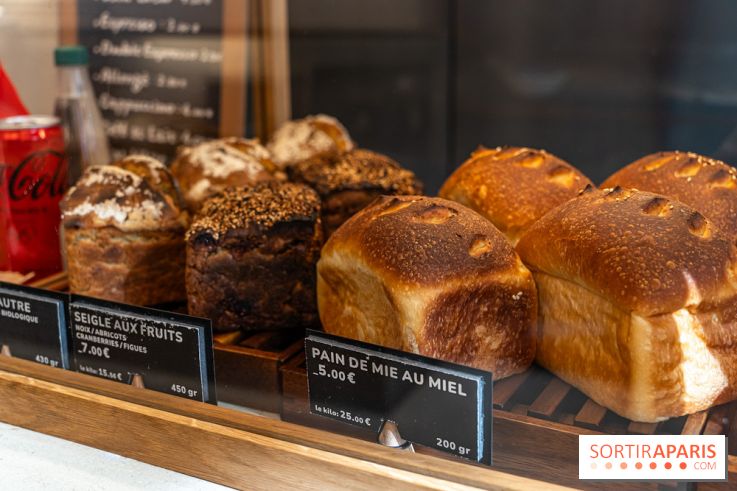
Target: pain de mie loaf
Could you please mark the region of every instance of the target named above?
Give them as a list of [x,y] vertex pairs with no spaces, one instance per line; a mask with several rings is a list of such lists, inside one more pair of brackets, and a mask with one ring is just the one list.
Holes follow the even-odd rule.
[[516,246],[518,253],[535,277],[540,301],[537,362],[581,390],[598,403],[627,418],[643,422],[654,422],[709,408],[737,397],[737,254],[731,240],[699,212],[679,202],[660,195],[617,187],[601,191],[590,190],[545,215],[529,229]]
[[522,147],[499,147],[491,149],[481,147],[447,179],[441,188],[438,196],[458,202],[476,211],[489,220],[514,244],[529,226],[551,209],[577,196],[591,181],[572,165],[545,151]]
[[383,196],[349,219],[333,234],[324,247],[318,265],[318,303],[320,319],[326,332],[492,371],[495,379],[524,371],[534,359],[537,297],[532,276],[504,237],[490,222],[466,207],[445,199],[414,196]]
[[669,151],[652,154],[639,159],[620,170],[611,176],[602,184],[603,188],[618,186],[626,188],[633,188],[665,195],[671,197],[696,209],[702,213],[723,231],[733,237],[737,235],[737,170],[723,162],[690,152]]

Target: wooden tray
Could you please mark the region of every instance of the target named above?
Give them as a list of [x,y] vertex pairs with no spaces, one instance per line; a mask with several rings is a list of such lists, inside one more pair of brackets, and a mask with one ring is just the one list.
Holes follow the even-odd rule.
[[[259,410],[277,413],[280,409],[281,387],[281,366],[292,356],[303,349],[304,329],[279,331],[257,331],[249,333],[236,332],[214,335],[214,359],[218,400]],[[60,273],[35,282],[30,286],[59,291],[67,291],[68,285],[66,273]],[[186,304],[174,304],[157,307],[165,310],[186,313]]]
[[[737,401],[695,414],[673,419],[657,424],[636,423],[625,419],[595,403],[579,391],[541,368],[534,367],[524,373],[496,382],[493,391],[494,419],[493,423],[494,469],[572,487],[584,487],[578,479],[578,435],[585,434],[727,434],[729,443],[729,470],[730,484],[737,488]],[[307,378],[303,352],[285,364],[282,369],[283,394],[281,414],[282,420],[374,441],[374,434],[334,420],[310,414],[307,396]],[[653,489],[655,485],[638,485],[628,482],[627,489]],[[725,488],[717,483],[702,483],[699,489]],[[664,489],[678,489],[676,485]]]
[[235,333],[215,336],[214,354],[217,394],[219,400],[230,403],[276,413],[280,411],[282,386],[280,367],[290,358],[304,349],[304,330],[292,330],[288,331],[268,331],[245,334]]

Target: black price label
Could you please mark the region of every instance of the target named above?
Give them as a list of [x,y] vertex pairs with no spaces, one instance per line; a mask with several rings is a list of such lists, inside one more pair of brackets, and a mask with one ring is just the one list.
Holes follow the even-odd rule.
[[33,361],[54,367],[69,368],[69,355],[68,357],[66,306],[69,296],[56,292],[0,282],[0,344],[6,347],[11,356]]
[[213,358],[212,331],[209,320],[140,307],[131,306],[73,295],[70,307],[70,321],[75,371],[129,384],[133,383],[135,376],[146,388],[204,402],[216,404]]
[[379,432],[385,420],[395,422],[402,438],[477,462],[491,465],[491,404],[492,378],[490,373],[467,367],[309,330],[305,342],[310,408],[311,413],[320,415]]

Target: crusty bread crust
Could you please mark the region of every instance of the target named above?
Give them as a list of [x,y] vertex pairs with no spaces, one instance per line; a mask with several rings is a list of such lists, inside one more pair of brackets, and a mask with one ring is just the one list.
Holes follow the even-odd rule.
[[188,225],[189,215],[183,208],[180,196],[175,181],[164,165],[154,160],[148,162],[139,156],[131,156],[109,165],[88,168],[76,184],[68,190],[60,205],[63,223],[66,228],[96,228],[113,227],[123,231],[137,232],[147,230],[179,230],[183,232]]
[[189,221],[189,214],[184,210],[177,186],[168,170],[162,163],[145,156],[133,155],[111,164],[87,169],[76,185],[69,190],[61,204],[68,266],[68,275],[71,292],[132,304],[152,305],[185,299],[184,282],[184,234]]
[[355,146],[347,130],[336,118],[322,114],[316,114],[300,119],[288,121],[283,124],[272,134],[267,146],[273,157],[274,162],[282,169],[314,157],[336,157],[341,154],[352,150]]
[[321,213],[326,238],[328,237],[345,221],[381,195],[421,195],[424,187],[412,172],[401,167],[397,162],[382,154],[364,149],[356,149],[337,156],[324,156],[312,158],[289,167],[288,172],[291,181],[307,184],[318,192],[322,200]]
[[200,212],[186,236],[187,250],[186,282],[189,314],[211,318],[215,331],[297,328],[315,326],[317,319],[315,284],[315,267],[322,243],[322,229],[319,216],[320,208],[319,197],[315,191],[301,184],[278,182],[266,182],[251,188],[237,188],[229,189],[205,202]]
[[280,178],[279,173],[267,149],[261,145],[257,139],[247,139],[239,137],[229,137],[206,141],[197,145],[180,147],[170,169],[181,187],[187,208],[193,213],[197,211],[205,200],[228,187],[247,186]]
[[697,411],[737,398],[737,290],[734,285],[737,253],[731,241],[699,213],[679,202],[652,193],[617,188],[601,191],[589,191],[550,212],[530,228],[517,245],[517,250],[536,278],[540,303],[537,362],[587,394],[598,403],[631,420],[653,422]]
[[155,231],[123,232],[114,227],[97,228],[66,228],[65,234],[70,292],[136,305],[152,305],[185,300],[184,275],[185,250],[182,231]]
[[481,147],[447,179],[438,196],[458,202],[476,211],[489,220],[514,244],[529,226],[551,209],[577,196],[578,192],[591,183],[589,179],[568,163],[545,151],[520,147],[502,147],[488,149]]
[[652,154],[639,159],[613,174],[601,185],[602,189],[617,186],[625,188],[634,188],[671,197],[698,210],[719,228],[731,236],[737,236],[737,170],[723,162],[690,152],[669,151]]
[[525,370],[534,358],[537,297],[531,276],[501,233],[480,215],[456,203],[442,199],[415,196],[395,197],[383,196],[347,221],[327,242],[318,265],[318,303],[321,321],[328,332],[491,370],[497,379]]
[[698,308],[702,302],[717,303],[734,297],[737,292],[735,273],[737,254],[731,240],[698,212],[682,203],[655,194],[627,189],[615,188],[607,190],[587,192],[550,212],[531,227],[516,246],[518,252],[528,267],[577,283],[608,299],[621,308],[647,316],[673,312],[682,308]]

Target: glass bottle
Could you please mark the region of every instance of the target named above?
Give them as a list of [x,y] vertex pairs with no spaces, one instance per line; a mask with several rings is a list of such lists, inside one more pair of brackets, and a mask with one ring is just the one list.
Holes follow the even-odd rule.
[[76,182],[87,167],[94,165],[104,165],[110,163],[110,150],[104,123],[96,101],[88,71],[89,56],[86,47],[78,46],[62,46],[55,49],[55,61],[58,79],[57,94],[54,111],[56,116],[60,118],[64,132],[66,152],[69,164],[68,173],[70,186]]

